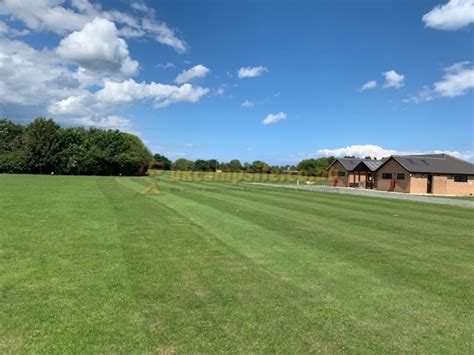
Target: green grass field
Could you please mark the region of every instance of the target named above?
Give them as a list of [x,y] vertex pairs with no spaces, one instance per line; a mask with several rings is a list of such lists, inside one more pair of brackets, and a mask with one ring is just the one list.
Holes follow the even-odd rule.
[[390,353],[474,353],[474,210],[466,208],[335,194],[287,190],[217,182],[175,182],[164,179],[160,182],[162,195],[139,194],[148,184],[149,178],[79,177],[0,175],[0,353],[36,352],[41,353],[305,353],[309,352]]

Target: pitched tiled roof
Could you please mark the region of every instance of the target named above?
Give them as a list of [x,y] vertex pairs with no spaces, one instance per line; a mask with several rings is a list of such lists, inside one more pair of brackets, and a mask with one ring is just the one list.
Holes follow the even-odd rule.
[[386,158],[385,158],[381,160],[361,159],[357,158],[336,158],[332,164],[330,166],[336,162],[337,161],[339,161],[347,171],[352,171],[358,166],[362,163],[372,172],[377,170],[379,166],[383,164],[384,161],[385,163]]
[[362,161],[362,159],[352,158],[336,158],[336,160],[340,162],[346,170],[351,171]]
[[360,164],[364,164],[369,170],[373,172],[377,170],[389,160],[394,159],[408,171],[414,173],[430,173],[451,174],[474,175],[474,164],[470,163],[447,154],[423,154],[419,155],[394,155],[390,157],[379,160],[375,160],[352,158],[336,158],[330,166],[332,166],[336,161],[340,162],[347,171],[362,170]]
[[425,154],[423,155],[395,155],[391,157],[407,170],[407,171],[417,173],[434,173],[455,174],[474,175],[474,165],[468,162],[454,157],[447,154]]
[[386,158],[379,160],[365,160],[367,159],[362,160],[362,162],[369,170],[373,172],[375,171],[385,162]]

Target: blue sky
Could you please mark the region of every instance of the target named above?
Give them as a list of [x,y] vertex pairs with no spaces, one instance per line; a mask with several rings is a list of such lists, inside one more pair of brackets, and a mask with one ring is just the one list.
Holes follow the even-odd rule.
[[0,0],[0,114],[19,122],[27,122],[40,115],[52,117],[65,126],[93,126],[122,129],[138,134],[154,152],[164,154],[173,160],[181,157],[226,160],[237,158],[248,161],[259,159],[278,164],[295,163],[304,158],[334,154],[385,156],[390,154],[446,151],[471,161],[474,157],[474,51],[473,42],[474,0],[420,1],[147,1],[37,0],[33,1]]

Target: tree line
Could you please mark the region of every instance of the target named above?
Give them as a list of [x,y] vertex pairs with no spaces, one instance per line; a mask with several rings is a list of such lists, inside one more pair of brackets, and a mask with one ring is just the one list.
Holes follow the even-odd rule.
[[63,128],[51,119],[40,117],[25,126],[18,124],[6,119],[0,119],[0,173],[68,174],[79,175],[132,175],[145,173],[152,158],[152,154],[137,136],[116,130],[106,130],[95,128]]
[[327,176],[327,168],[334,158],[330,157],[302,160],[298,165],[271,165],[263,161],[257,160],[250,163],[235,159],[228,162],[220,162],[215,159],[205,160],[199,159],[194,161],[183,158],[178,159],[173,162],[164,155],[157,154],[153,155],[137,136],[116,130],[107,130],[96,128],[63,128],[51,119],[40,117],[25,126],[6,119],[0,119],[0,173],[20,173],[80,175],[142,175],[150,168],[164,170],[191,171],[210,171],[260,173],[267,174],[298,173],[310,176]]
[[194,161],[184,158],[180,158],[173,162],[165,156],[158,154],[154,154],[150,168],[164,170],[189,171],[204,171],[211,172],[215,171],[232,172],[237,172],[273,174],[298,173],[309,176],[327,176],[327,168],[334,159],[333,157],[325,157],[314,159],[309,159],[303,160],[296,165],[286,165],[282,166],[276,165],[270,165],[263,161],[257,160],[250,163],[246,162],[242,163],[240,160],[236,159],[226,162],[220,162],[216,159],[204,160],[199,159]]

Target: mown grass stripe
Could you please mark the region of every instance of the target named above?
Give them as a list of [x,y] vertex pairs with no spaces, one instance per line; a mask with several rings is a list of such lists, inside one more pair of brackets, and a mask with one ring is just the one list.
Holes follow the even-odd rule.
[[[181,197],[185,196],[185,199],[189,199],[189,198],[193,199],[197,204],[201,204],[200,208],[203,209],[202,202],[203,201],[202,196],[197,200],[189,196],[189,192],[187,190],[185,194],[181,191],[179,193]],[[215,209],[217,209],[220,211],[228,211],[222,206],[215,203],[210,203],[209,202],[208,207]],[[425,299],[423,298],[427,296],[425,294],[422,298],[420,295],[420,301],[422,304],[421,299],[424,299],[424,302],[429,303],[433,301],[431,298]],[[431,317],[435,317],[437,312],[442,310],[436,310],[435,312],[429,313],[425,316]],[[462,308],[459,311],[459,315],[465,315],[465,308],[460,307]],[[436,293],[429,296],[433,297],[433,296],[437,299],[439,298],[439,294]],[[398,271],[394,270],[393,272],[398,275]],[[462,333],[462,329],[458,329],[457,331],[461,331]],[[229,217],[226,217],[227,222],[229,219]],[[275,243],[279,242],[274,240],[273,242]],[[454,316],[450,314],[451,318]],[[189,207],[189,204],[185,205]],[[399,275],[403,275],[403,271],[402,273]],[[429,290],[432,292],[433,290],[434,289]],[[417,306],[420,307],[419,303]],[[412,271],[414,270],[409,270]]]
[[[282,299],[286,305],[285,307],[289,307],[299,322],[304,321],[308,325],[314,326],[316,324],[322,329],[320,330],[321,334],[312,334],[313,339],[309,343],[315,342],[316,338],[318,343],[323,343],[323,349],[329,345],[324,345],[324,338],[323,334],[327,334],[324,336],[329,336],[333,331],[331,326],[331,333],[328,334],[328,330],[324,330],[328,325],[326,321],[315,319],[313,315],[308,314],[304,311],[309,304],[305,301],[302,305],[298,300],[301,296],[296,297],[294,293],[291,297]],[[269,277],[272,280],[272,284],[271,288],[272,292],[278,291],[279,287],[275,285],[282,283],[283,290],[294,290],[291,292],[301,292],[303,291],[295,291],[299,289],[297,288],[288,287],[287,282],[279,277],[277,278],[271,273],[266,273],[262,274],[262,268],[257,264],[253,266],[253,263],[248,263],[249,260],[238,252],[237,253],[241,259],[247,260],[245,268],[249,270],[244,270],[246,275],[255,275],[257,278],[256,283],[260,284]],[[178,213],[186,219],[189,219],[188,227],[195,224],[195,218],[189,218],[189,214],[183,214],[181,209],[176,209],[175,203],[171,204],[163,203],[163,200],[170,196],[146,196],[134,195],[140,199],[149,199],[154,201],[154,203],[158,202],[158,205],[162,205],[172,209],[174,213]],[[201,237],[205,236],[205,239],[211,241],[218,241],[222,242],[221,236],[216,236],[213,231],[208,229],[206,225],[199,224],[201,231],[200,233]],[[134,190],[139,191],[142,185],[132,181],[120,179],[119,182],[126,185]],[[275,338],[272,343],[260,345],[263,346],[272,348],[278,345],[280,350],[286,348]],[[286,334],[284,338],[288,339],[288,336],[292,337],[297,335],[291,331],[290,334]],[[235,250],[224,242],[225,250]],[[223,284],[218,283],[215,285],[218,291]],[[199,243],[196,246],[196,252],[199,252]],[[158,213],[157,215],[157,223],[163,224],[163,220],[158,222]],[[304,297],[308,297],[310,296],[303,292]],[[189,240],[194,240],[193,236],[191,235]],[[226,280],[231,275],[226,274]],[[340,317],[339,311],[336,317]],[[332,311],[328,309],[327,312],[329,313]],[[205,281],[203,285],[208,285]],[[290,319],[286,318],[286,322]],[[301,349],[305,348],[303,345]]]
[[[254,213],[261,217],[256,221],[264,226],[269,225],[276,226],[281,229],[287,224],[298,222],[298,228],[293,231],[293,236],[300,235],[300,242],[311,244],[315,242],[310,239],[305,238],[305,234],[314,229],[324,234],[333,238],[339,236],[338,230],[330,230],[318,224],[311,223],[300,214],[280,207],[265,206],[259,207],[258,203],[254,203],[251,207],[244,207],[240,202],[235,202],[233,198],[226,197],[220,200],[220,208],[234,214],[235,207],[240,208],[239,215],[247,209],[249,213]],[[382,243],[379,236],[375,241],[372,234],[370,238],[362,236],[366,233],[371,233],[362,226],[359,226],[352,223],[351,227],[352,231],[351,240],[354,240],[352,247],[357,249],[373,249],[374,253],[383,255],[384,258],[394,258],[396,255],[395,263],[402,253],[403,256],[410,256],[410,263],[414,269],[417,267],[422,259],[415,254],[405,250],[406,248],[395,247],[390,244]],[[443,274],[443,267],[452,264],[447,263],[432,265],[431,277],[439,277],[439,273]],[[215,197],[211,196],[199,196],[199,201],[206,203],[211,207],[216,205]],[[380,232],[385,241],[390,240],[390,235],[384,235]],[[423,271],[426,277],[428,276],[426,266]],[[465,272],[465,267],[458,267],[457,269]],[[446,281],[451,284],[451,275]],[[398,266],[402,271],[406,266]],[[451,267],[451,273],[455,270]],[[196,192],[193,194],[200,194],[200,192]],[[458,272],[462,275],[464,273]]]
[[[389,236],[384,237],[393,243],[397,243],[405,247],[409,244],[411,253],[416,253],[416,246],[424,250],[427,241],[444,246],[446,252],[439,256],[444,263],[447,254],[457,261],[462,254],[470,255],[471,251],[465,247],[465,243],[460,246],[459,241],[462,240],[466,243],[473,245],[472,230],[467,227],[463,229],[459,229],[459,223],[453,222],[448,224],[438,222],[435,218],[429,221],[431,229],[420,228],[420,216],[414,216],[409,220],[405,220],[404,224],[399,223],[400,218],[393,218],[393,214],[377,214],[376,216],[366,213],[363,208],[346,210],[338,207],[334,208],[326,205],[315,204],[314,202],[305,204],[297,203],[291,199],[272,198],[265,194],[255,194],[251,192],[238,191],[232,192],[225,190],[222,194],[227,195],[228,193],[260,203],[266,203],[270,205],[278,204],[291,210],[296,210],[304,214],[312,215],[317,214],[319,215],[324,214],[326,219],[338,222],[344,222],[353,223],[360,228],[377,229],[389,232]],[[411,239],[399,238],[399,234],[406,234],[411,235]],[[449,254],[449,249],[457,249],[456,253]],[[471,220],[465,220],[464,223],[469,223]],[[212,190],[215,192],[223,190]],[[285,201],[286,205],[281,204]],[[201,191],[197,189],[194,191]]]
[[[211,208],[210,210],[197,202],[193,203],[186,197],[174,195],[171,200],[166,197],[150,196],[147,197],[161,203],[165,203],[175,210],[179,210],[184,214],[207,230],[211,233],[216,235],[227,244],[231,246],[248,257],[256,264],[269,270],[274,274],[276,270],[270,267],[270,259],[261,256],[266,254],[265,249],[270,247],[273,257],[280,253],[286,257],[289,255],[285,251],[296,248],[288,242],[283,235],[279,236],[274,233],[253,225],[238,218],[235,219],[224,211],[217,212]],[[338,333],[346,333],[346,328],[349,323],[353,328],[354,334],[346,334],[351,337],[356,334],[360,337],[369,336],[370,341],[378,343],[386,341],[376,335],[371,335],[365,328],[360,335],[355,329],[358,329],[359,320],[350,316],[351,310],[352,309],[348,308],[340,314],[340,309],[344,308],[340,300],[332,297],[328,300],[322,291],[318,298],[319,291],[315,294],[313,293],[320,290],[317,287],[312,289],[313,297],[317,302],[317,308],[330,314],[335,312],[336,319],[332,319],[331,327],[337,328]],[[259,235],[258,244],[254,244],[247,238],[242,244],[237,237],[243,233],[251,233],[251,235]],[[284,280],[299,288],[301,285],[295,284],[295,280],[285,273],[277,272],[278,279]],[[211,219],[216,223],[211,223],[207,214],[211,214]],[[261,244],[262,240],[267,240],[266,246]],[[225,228],[220,221],[226,220]],[[301,253],[308,248],[304,248],[298,251]],[[178,197],[182,202],[178,204]],[[306,286],[304,291],[309,291]],[[292,262],[291,257],[287,261]],[[350,268],[346,270],[350,274]],[[338,324],[342,320],[344,324]],[[206,223],[202,223],[205,219]]]
[[[393,212],[389,214],[380,213],[375,216],[363,208],[357,209],[351,209],[327,206],[319,203],[296,201],[289,196],[284,198],[265,194],[257,194],[248,191],[222,190],[209,191],[209,192],[224,195],[230,195],[268,205],[273,206],[277,205],[290,210],[313,216],[322,213],[336,220],[351,222],[355,217],[359,222],[364,222],[371,228],[375,227],[380,230],[395,231],[398,233],[409,233],[415,237],[408,240],[396,238],[392,238],[393,242],[413,243],[413,239],[419,239],[419,243],[425,243],[429,238],[429,241],[442,244],[454,248],[458,248],[458,243],[453,243],[454,239],[458,242],[461,237],[465,243],[473,244],[472,231],[470,223],[474,229],[474,223],[471,223],[471,219],[464,219],[463,222],[468,225],[460,230],[458,221],[447,223],[439,220],[433,216],[422,220],[431,224],[430,230],[423,228],[419,228],[422,217],[419,213],[412,215],[409,220],[405,220],[404,224],[400,224],[401,216]],[[464,244],[460,251],[466,251]]]
[[44,176],[1,176],[0,206],[5,218],[0,221],[0,352],[11,353],[31,352],[35,353],[120,352],[144,351],[143,341],[147,336],[142,327],[143,320],[128,276],[120,241],[117,237],[117,219],[97,185],[97,181],[105,178]]
[[[5,218],[0,219],[0,352],[199,353],[308,353],[312,352],[393,353],[468,353],[472,350],[474,265],[471,261],[473,213],[454,207],[330,194],[249,187],[225,183],[171,182],[163,178],[160,185],[164,194],[151,196],[140,193],[149,182],[148,178],[17,176],[0,175],[0,202]],[[370,223],[374,214],[380,221]]]
[[[448,222],[454,220],[461,220],[467,218],[471,219],[472,211],[465,208],[454,206],[444,206],[413,201],[395,200],[372,197],[345,195],[327,192],[319,192],[299,190],[290,190],[282,188],[274,188],[263,186],[258,186],[223,184],[218,184],[212,185],[208,183],[203,183],[197,182],[193,183],[185,182],[181,182],[174,186],[187,186],[196,189],[208,189],[212,190],[219,189],[223,190],[252,191],[258,194],[269,194],[277,196],[285,196],[300,201],[312,202],[317,201],[323,202],[329,206],[347,207],[357,209],[362,209],[376,213],[389,213],[395,210],[403,217],[409,217],[413,214],[424,215],[429,219],[435,216],[438,220]],[[167,184],[166,179],[161,182]]]

